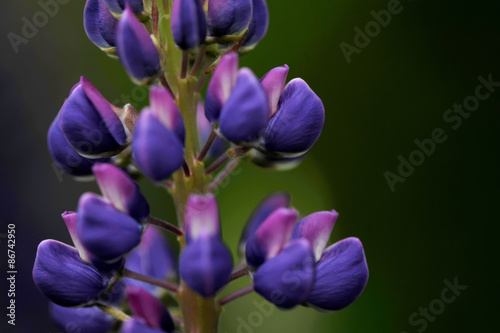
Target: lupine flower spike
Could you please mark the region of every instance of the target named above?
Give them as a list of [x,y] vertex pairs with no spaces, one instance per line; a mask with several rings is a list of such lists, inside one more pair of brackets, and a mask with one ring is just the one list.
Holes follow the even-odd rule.
[[[311,151],[323,130],[325,111],[322,101],[304,80],[297,78],[288,81],[288,65],[273,68],[260,79],[248,68],[239,68],[239,55],[249,53],[265,36],[270,23],[266,0],[86,0],[84,12],[84,29],[91,42],[110,55],[116,55],[134,84],[148,86],[149,99],[138,113],[132,105],[111,105],[85,77],[75,85],[49,128],[47,142],[54,166],[76,179],[95,180],[101,193],[84,193],[62,217],[73,243],[69,245],[50,239],[39,244],[32,272],[33,279],[40,292],[48,298],[54,323],[59,330],[95,333],[114,332],[131,333],[218,332],[221,310],[252,291],[282,311],[302,306],[322,312],[338,311],[354,303],[366,287],[369,274],[363,245],[358,238],[349,237],[330,245],[330,236],[339,216],[335,210],[319,211],[303,216],[292,205],[292,197],[283,191],[269,195],[259,203],[246,222],[221,217],[216,195],[228,182],[229,177],[243,161],[267,168],[285,170],[297,166]],[[152,211],[165,211],[164,198],[152,198],[153,192],[142,193],[141,187],[150,185],[163,187],[173,199],[177,223],[152,216]],[[235,263],[222,231],[242,227]],[[245,287],[228,295],[226,287],[239,278]],[[172,239],[178,240],[178,246],[169,246]],[[237,204],[231,209],[244,208]]]

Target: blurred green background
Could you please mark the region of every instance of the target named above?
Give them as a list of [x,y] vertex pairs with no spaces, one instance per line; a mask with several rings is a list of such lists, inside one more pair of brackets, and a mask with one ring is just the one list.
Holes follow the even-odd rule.
[[[267,37],[253,52],[241,59],[242,65],[251,67],[259,77],[271,68],[285,63],[290,66],[290,78],[303,77],[323,100],[327,114],[323,134],[304,163],[292,172],[268,172],[245,163],[218,195],[224,232],[228,244],[235,249],[241,228],[253,208],[263,196],[277,190],[286,190],[292,194],[294,206],[303,214],[334,208],[341,213],[331,241],[353,236],[360,238],[364,244],[370,270],[370,280],[364,293],[352,306],[338,313],[324,314],[302,308],[287,312],[263,313],[253,302],[263,303],[259,295],[248,296],[237,301],[223,313],[221,332],[339,332],[462,332],[495,330],[498,306],[496,276],[499,185],[500,91],[494,92],[455,131],[442,119],[445,111],[474,93],[480,75],[500,82],[499,37],[500,2],[494,1],[401,1],[401,13],[392,16],[391,22],[372,37],[368,45],[352,55],[349,64],[338,45],[343,42],[354,45],[355,27],[362,29],[374,18],[370,12],[386,9],[389,1],[291,0],[270,0],[271,23]],[[13,0],[0,3],[1,50],[0,57],[0,129],[1,141],[0,218],[3,234],[8,223],[16,223],[18,259],[17,332],[57,332],[49,321],[45,300],[32,284],[31,271],[36,247],[42,239],[52,238],[70,242],[59,215],[65,210],[73,210],[82,191],[97,191],[93,184],[75,182],[65,175],[61,182],[52,169],[45,142],[46,131],[72,87],[83,74],[111,101],[125,100],[120,94],[133,94],[133,86],[118,62],[109,59],[87,40],[82,25],[83,0],[67,1],[55,16],[15,53],[7,37],[9,31],[20,35],[24,16],[30,20],[40,7],[36,0]],[[384,176],[387,171],[397,173],[399,155],[407,159],[417,147],[413,141],[430,138],[435,128],[442,128],[448,138],[402,183],[397,183],[392,192]],[[419,324],[409,322],[412,314],[439,302],[446,281],[455,280],[468,287],[459,297],[422,323],[422,314],[413,317]],[[142,183],[155,214],[170,220],[174,218],[171,201],[161,189]],[[132,101],[144,104],[137,89]],[[1,327],[6,327],[6,317],[2,314]],[[2,294],[2,309],[6,303],[6,296]],[[3,268],[7,256],[0,256]]]

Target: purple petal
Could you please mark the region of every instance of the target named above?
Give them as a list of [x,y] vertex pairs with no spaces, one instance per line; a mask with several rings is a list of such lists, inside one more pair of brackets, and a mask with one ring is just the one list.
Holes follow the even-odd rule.
[[327,211],[316,212],[300,220],[296,225],[293,232],[292,239],[305,238],[311,243],[316,260],[320,259],[327,244],[336,221],[338,217],[338,213],[333,209],[331,212]]
[[252,0],[253,5],[252,14],[252,18],[248,29],[248,33],[240,50],[240,52],[247,52],[254,48],[258,42],[260,42],[265,36],[267,32],[269,24],[269,13],[267,5],[266,0]]
[[[151,226],[147,228],[142,237],[141,243],[127,255],[125,267],[130,270],[145,275],[161,280],[171,279],[176,276],[177,263],[173,253],[165,239],[158,230]],[[136,285],[153,293],[158,289],[158,287],[133,279],[124,279],[128,285]]]
[[338,311],[352,304],[360,295],[364,289],[367,283],[369,274],[363,247],[358,238],[347,238],[336,243],[324,251],[323,256],[316,267],[316,278],[314,286],[310,294],[307,299],[308,303],[316,308],[326,311]]
[[319,137],[323,127],[325,115],[325,111],[322,103],[319,98],[302,79],[294,79],[288,83],[281,96],[278,106],[278,110],[268,125],[265,135],[265,147],[268,151],[293,154],[302,154],[311,148]]
[[146,83],[153,78],[158,75],[161,70],[161,66],[159,54],[157,49],[145,27],[139,21],[128,5],[120,18],[117,31],[117,39],[116,43],[119,59],[133,81],[139,84]]
[[204,297],[213,297],[217,291],[225,285],[228,281],[233,267],[231,254],[225,245],[217,238],[210,238],[208,239],[200,239],[192,242],[185,247],[180,258],[180,273],[182,278],[189,287]]
[[186,240],[188,244],[201,238],[220,237],[220,226],[218,206],[215,198],[212,194],[204,195],[191,194],[188,199],[185,218]]
[[61,169],[68,174],[77,177],[84,177],[92,175],[92,165],[98,161],[106,161],[109,159],[89,159],[85,158],[76,152],[76,151],[67,141],[60,127],[60,116],[58,115],[50,126],[48,133],[47,140],[49,152],[57,167]]
[[297,213],[294,209],[278,208],[270,214],[267,218],[259,227],[255,232],[248,240],[246,247],[246,256],[247,262],[250,267],[258,267],[266,261],[276,256],[281,251],[291,238],[293,230],[297,217]]
[[278,192],[270,195],[263,199],[259,204],[254,210],[251,215],[247,221],[243,232],[240,239],[238,248],[241,256],[244,256],[246,247],[247,241],[256,231],[260,226],[269,216],[272,213],[279,208],[286,208],[290,206],[290,194],[282,192]]
[[208,30],[210,35],[216,37],[229,36],[238,34],[249,26],[252,15],[252,0],[210,0],[208,4],[208,10],[207,14],[208,20]]
[[104,50],[114,48],[115,42],[116,28],[118,21],[110,12],[103,0],[87,0],[84,11],[84,27],[88,37],[95,45]]
[[63,306],[77,306],[89,303],[96,299],[105,291],[107,283],[97,269],[90,265],[82,261],[76,249],[60,242],[53,240],[43,240],[38,247],[33,270],[33,279],[39,290],[54,303]]
[[220,120],[220,131],[229,141],[238,142],[251,142],[257,140],[263,132],[268,122],[269,114],[268,99],[260,83],[253,73],[248,68],[242,68],[239,72],[235,86],[229,98],[222,108]]
[[93,171],[97,182],[105,198],[118,210],[131,216],[140,221],[146,219],[149,215],[150,210],[147,202],[140,190],[138,184],[129,177],[128,174],[111,164],[102,163],[94,164]]
[[128,215],[120,212],[102,198],[92,193],[84,193],[79,201],[78,208],[78,218],[77,229],[79,238],[84,247],[97,259],[101,261],[113,261],[118,259],[131,250],[140,243],[141,238],[142,226],[134,219]]
[[184,143],[185,137],[185,131],[184,124],[181,113],[172,96],[165,88],[158,86],[153,86],[150,91],[150,109],[154,116],[166,127],[176,133],[180,141]]
[[149,178],[158,182],[170,177],[173,173],[181,167],[184,161],[184,147],[175,133],[167,128],[154,116],[150,110],[144,108],[136,124],[132,146],[134,160],[141,171]]
[[205,14],[201,4],[199,0],[174,0],[171,15],[171,25],[174,41],[181,49],[186,50],[194,49],[202,44],[206,38],[207,28]]
[[110,330],[114,322],[113,317],[105,313],[95,306],[91,307],[71,308],[63,307],[53,303],[50,303],[50,314],[55,324],[60,332],[98,333],[105,333]]
[[102,157],[111,156],[122,150],[126,139],[126,134],[123,126],[119,118],[112,108],[110,104],[89,81],[82,77],[80,83],[75,86],[60,111],[60,123],[62,131],[68,143],[80,154],[87,157]]
[[222,108],[228,99],[236,83],[238,75],[238,55],[234,53],[229,53],[222,58],[216,68],[208,86],[206,95],[205,108],[205,116],[211,124],[216,123],[219,119]]
[[69,232],[74,245],[77,250],[79,254],[81,259],[86,262],[90,262],[90,256],[87,251],[82,244],[78,236],[77,229],[77,212],[66,211],[61,215],[66,225]]
[[270,71],[261,79],[261,83],[264,89],[267,94],[269,100],[270,112],[270,119],[277,111],[278,107],[278,103],[282,93],[285,86],[287,76],[289,71],[289,67],[285,64],[284,66],[275,68]]
[[117,13],[122,13],[126,6],[127,3],[135,14],[140,14],[144,11],[143,4],[143,0],[103,0],[112,12]]
[[315,273],[314,268],[315,263],[313,254],[308,241],[304,239],[294,241],[277,256],[264,263],[254,274],[254,288],[256,292],[280,308],[285,309],[290,309],[304,302],[309,294],[313,285]]
[[165,333],[165,331],[158,329],[151,328],[139,321],[135,319],[131,319],[133,320],[128,320],[123,323],[120,333]]
[[174,332],[175,327],[171,317],[167,310],[159,300],[147,291],[137,286],[128,286],[126,290],[128,301],[135,318],[139,319],[146,323],[150,328],[161,329],[166,332]]

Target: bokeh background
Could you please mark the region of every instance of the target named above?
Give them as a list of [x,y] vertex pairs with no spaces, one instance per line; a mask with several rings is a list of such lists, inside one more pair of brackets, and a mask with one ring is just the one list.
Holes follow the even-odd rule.
[[[240,62],[262,76],[269,68],[287,63],[290,67],[290,77],[303,77],[324,101],[327,112],[323,134],[306,161],[298,169],[282,173],[265,171],[244,163],[241,172],[232,176],[218,196],[226,240],[234,250],[242,226],[252,209],[264,195],[277,190],[286,190],[292,194],[294,204],[302,214],[333,208],[341,212],[331,241],[351,236],[359,237],[364,244],[371,275],[366,291],[352,306],[340,312],[326,315],[302,308],[287,312],[274,311],[268,316],[255,314],[258,309],[252,301],[263,302],[259,296],[253,295],[237,300],[223,315],[221,332],[329,332],[459,332],[488,331],[497,329],[498,296],[497,263],[500,150],[500,91],[495,92],[455,130],[442,120],[445,111],[474,93],[480,75],[500,82],[500,21],[500,3],[496,1],[402,0],[402,9],[348,64],[339,46],[343,42],[353,45],[355,27],[364,28],[373,18],[369,11],[387,9],[388,0],[355,1],[337,0],[270,0],[271,22],[267,38]],[[133,86],[118,62],[109,59],[87,40],[82,25],[83,0],[72,0],[61,6],[58,13],[15,53],[7,37],[9,31],[20,35],[24,16],[30,20],[41,7],[35,0],[3,0],[0,5],[0,207],[1,235],[6,233],[8,223],[15,223],[17,232],[16,328],[6,326],[6,241],[0,237],[0,279],[2,283],[0,327],[2,332],[56,332],[48,316],[46,300],[36,289],[30,276],[37,244],[48,237],[70,242],[60,216],[63,211],[75,209],[81,192],[98,190],[92,183],[78,183],[66,176],[59,178],[52,167],[46,146],[46,131],[73,86],[83,73],[110,101],[123,100],[122,93],[131,94]],[[396,184],[393,193],[384,178],[385,171],[397,172],[399,154],[406,158],[417,148],[414,141],[429,138],[435,128],[442,128],[448,137],[404,182]],[[456,279],[468,288],[424,327],[410,325],[410,316],[440,297],[446,281]],[[169,220],[174,218],[172,203],[163,191],[146,183],[141,183],[155,214]],[[134,105],[142,106],[146,100],[135,92]],[[238,328],[249,321],[258,325]]]

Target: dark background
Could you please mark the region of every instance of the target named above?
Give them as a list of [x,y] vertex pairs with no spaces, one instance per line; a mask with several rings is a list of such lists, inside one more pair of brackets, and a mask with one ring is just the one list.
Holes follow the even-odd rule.
[[[364,293],[356,303],[341,312],[325,315],[303,308],[288,312],[275,311],[250,331],[258,332],[417,332],[423,325],[411,326],[410,315],[441,297],[445,280],[457,280],[468,288],[427,325],[425,332],[472,332],[497,329],[498,294],[496,277],[499,171],[500,90],[494,93],[454,131],[443,119],[445,111],[474,93],[480,75],[500,82],[499,35],[500,2],[494,1],[402,1],[403,10],[348,63],[338,45],[343,42],[353,45],[355,27],[362,28],[373,19],[369,11],[386,9],[388,1],[270,0],[271,24],[267,37],[256,50],[242,59],[242,64],[251,67],[259,77],[272,67],[287,63],[291,68],[289,78],[303,77],[323,100],[328,114],[322,136],[305,162],[293,171],[280,173],[265,171],[246,164],[219,195],[223,225],[228,244],[235,249],[240,230],[252,208],[266,194],[276,190],[287,190],[292,193],[294,205],[304,214],[334,208],[341,213],[331,241],[351,236],[359,237],[364,244],[370,270],[370,280]],[[52,168],[46,145],[46,131],[70,90],[83,73],[110,101],[123,99],[121,93],[131,94],[133,86],[119,64],[105,56],[86,39],[82,24],[83,1],[73,0],[61,6],[58,13],[15,53],[7,37],[8,32],[21,33],[23,16],[30,20],[41,7],[33,0],[4,0],[0,6],[0,124],[1,145],[0,184],[0,234],[6,233],[8,223],[16,223],[18,272],[16,290],[17,332],[55,332],[47,313],[46,300],[36,289],[30,276],[37,244],[46,237],[70,242],[60,215],[65,210],[73,210],[82,191],[97,191],[93,183],[78,183],[65,176],[60,180]],[[429,139],[435,128],[442,128],[448,138],[392,192],[383,176],[386,171],[397,173],[399,154],[406,158],[417,148],[413,140]],[[256,295],[237,300],[223,315],[221,332],[236,332],[241,321],[249,322],[258,310],[252,301],[262,302]],[[156,215],[169,219],[174,217],[171,201],[163,191],[145,183],[141,183]],[[0,327],[6,327],[6,241],[0,237],[2,295]],[[135,105],[143,105],[145,100],[137,97]]]

